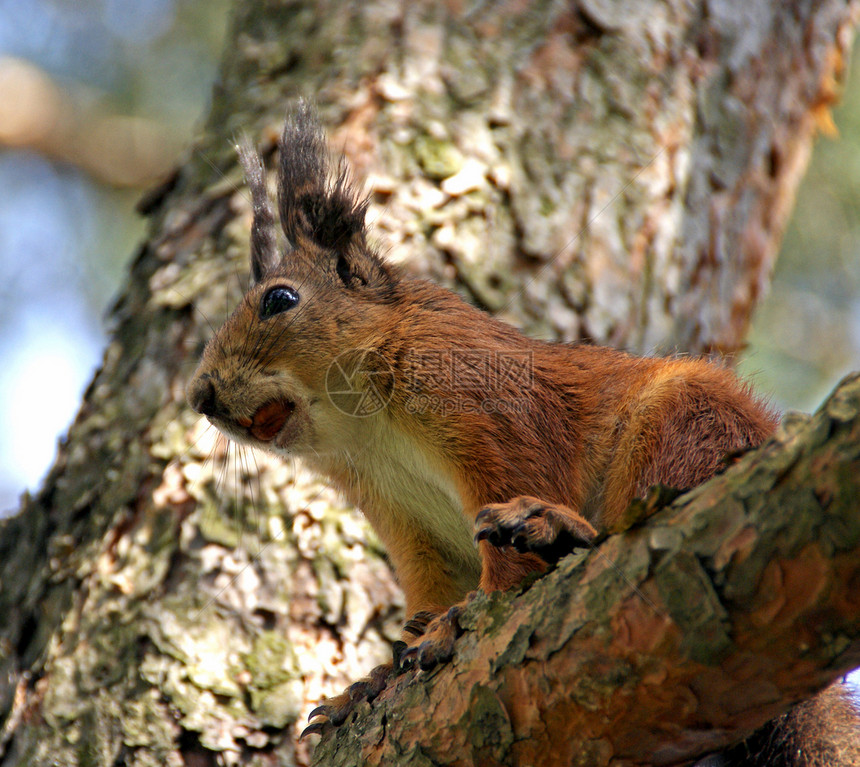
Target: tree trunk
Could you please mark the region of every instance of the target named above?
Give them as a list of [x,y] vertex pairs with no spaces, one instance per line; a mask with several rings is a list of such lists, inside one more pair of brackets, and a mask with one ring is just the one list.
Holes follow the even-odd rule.
[[[752,310],[766,285],[787,213],[816,128],[825,123],[849,45],[858,4],[826,0],[722,2],[434,3],[250,0],[237,5],[211,112],[188,160],[144,205],[152,224],[112,313],[114,337],[45,485],[0,532],[0,712],[0,765],[306,764],[309,746],[295,742],[309,708],[388,656],[399,622],[397,591],[378,545],[355,513],[300,468],[251,454],[230,456],[185,404],[184,387],[206,338],[239,300],[246,271],[249,205],[231,143],[243,131],[271,150],[288,100],[304,94],[316,100],[334,150],[343,149],[372,196],[368,220],[393,259],[460,292],[539,337],[598,341],[638,351],[730,352],[741,347]],[[788,675],[755,713],[701,720],[732,734],[822,684],[845,664],[844,643],[836,642],[801,671],[787,653],[779,660]],[[492,716],[516,718],[483,681],[450,691],[452,717],[478,695]],[[826,550],[813,536],[786,551],[831,577]],[[641,584],[677,628],[654,627],[655,634],[693,631],[666,599]],[[528,594],[550,592],[564,575],[602,562],[569,563]],[[711,658],[693,653],[665,672],[674,680]],[[848,471],[834,474],[825,489],[837,499],[852,491]],[[438,725],[466,727],[452,743],[474,744],[475,722],[449,720]],[[758,571],[739,569],[737,586],[759,594]],[[678,732],[677,761],[699,748]],[[538,618],[504,596],[505,607],[529,620]],[[635,683],[620,677],[621,695],[636,695]],[[624,535],[603,545],[616,550],[634,541]],[[848,568],[837,568],[831,583],[847,582]],[[609,740],[615,755],[636,744]],[[849,638],[851,626],[834,620],[834,630]],[[465,751],[450,754],[451,763],[470,763]],[[574,607],[559,623],[582,619]],[[694,556],[684,547],[677,568]],[[325,744],[327,754],[349,734]]]

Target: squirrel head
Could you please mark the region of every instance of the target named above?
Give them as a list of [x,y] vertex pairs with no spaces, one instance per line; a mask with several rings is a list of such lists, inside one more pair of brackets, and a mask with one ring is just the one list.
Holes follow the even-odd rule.
[[343,159],[333,173],[320,126],[312,109],[303,102],[287,121],[279,145],[278,214],[288,246],[280,248],[261,159],[246,138],[237,149],[252,196],[251,285],[240,305],[209,342],[186,392],[190,405],[230,438],[287,455],[321,454],[342,448],[361,420],[349,409],[359,406],[370,386],[376,403],[393,383],[384,359],[376,350],[384,344],[383,328],[393,315],[398,286],[398,275],[367,245],[365,225],[366,202],[352,184]]

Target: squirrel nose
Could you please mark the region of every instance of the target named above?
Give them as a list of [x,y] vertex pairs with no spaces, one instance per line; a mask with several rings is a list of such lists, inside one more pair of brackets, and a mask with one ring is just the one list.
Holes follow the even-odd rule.
[[215,387],[209,376],[196,378],[192,381],[188,388],[187,395],[187,399],[193,410],[205,416],[211,416],[215,414],[217,407],[217,396]]

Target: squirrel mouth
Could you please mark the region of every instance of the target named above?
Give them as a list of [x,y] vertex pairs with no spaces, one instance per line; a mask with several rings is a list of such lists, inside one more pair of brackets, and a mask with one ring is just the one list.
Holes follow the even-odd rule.
[[273,400],[263,405],[256,411],[251,419],[243,419],[240,424],[248,429],[251,435],[260,441],[269,442],[280,432],[286,422],[295,410],[295,403],[284,400]]

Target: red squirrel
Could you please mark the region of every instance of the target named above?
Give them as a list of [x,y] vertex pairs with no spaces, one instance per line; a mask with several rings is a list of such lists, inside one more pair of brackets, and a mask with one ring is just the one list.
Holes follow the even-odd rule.
[[[343,162],[332,172],[322,132],[311,108],[302,104],[287,122],[280,145],[278,214],[289,248],[280,253],[261,160],[247,141],[238,149],[253,199],[250,288],[240,305],[208,344],[187,391],[190,405],[230,438],[284,456],[298,456],[361,509],[386,547],[406,597],[405,658],[426,668],[450,658],[452,639],[450,611],[473,589],[506,590],[608,527],[653,484],[689,489],[717,473],[729,453],[760,445],[775,429],[778,416],[731,372],[715,364],[691,358],[643,358],[599,346],[534,341],[436,284],[407,276],[380,257],[366,239],[366,202],[353,185]],[[310,732],[343,722],[357,694],[372,699],[384,686],[389,669],[380,666],[367,681],[313,711]]]

